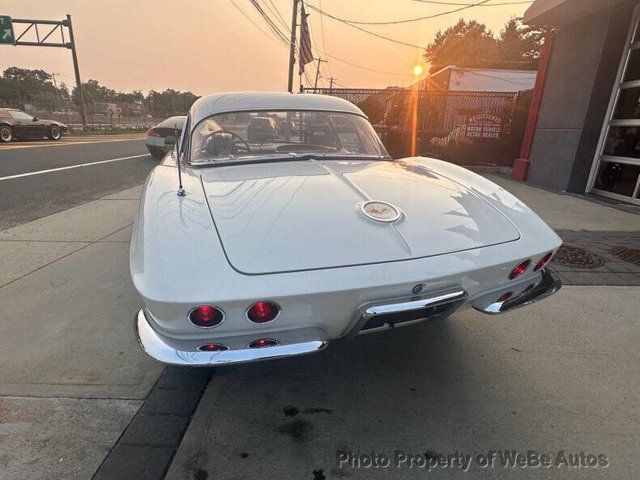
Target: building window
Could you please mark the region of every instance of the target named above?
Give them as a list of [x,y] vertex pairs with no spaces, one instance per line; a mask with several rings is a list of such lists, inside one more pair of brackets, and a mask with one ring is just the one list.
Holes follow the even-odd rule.
[[596,193],[622,200],[640,204],[640,24],[640,7],[636,7],[631,30],[622,58],[617,84],[613,92],[607,120],[602,135],[589,187]]

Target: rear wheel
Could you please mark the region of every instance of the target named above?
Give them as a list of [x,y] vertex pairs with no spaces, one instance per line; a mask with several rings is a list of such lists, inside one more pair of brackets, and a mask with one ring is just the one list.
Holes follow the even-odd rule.
[[60,140],[61,136],[62,136],[60,128],[56,125],[50,126],[49,137],[52,140]]
[[7,125],[3,125],[1,126],[0,127],[0,142],[7,143],[12,141],[13,137],[13,132],[11,128]]

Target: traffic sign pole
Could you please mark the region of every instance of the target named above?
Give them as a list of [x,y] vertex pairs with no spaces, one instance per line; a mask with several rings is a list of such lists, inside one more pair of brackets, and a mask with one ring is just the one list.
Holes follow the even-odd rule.
[[[79,110],[83,127],[86,131],[87,125],[87,117],[83,91],[71,19],[71,15],[67,15],[65,20],[58,21],[52,20],[19,19],[4,15],[0,15],[0,44],[8,44],[16,46],[31,46],[67,48],[71,50],[72,56],[79,103]],[[14,25],[28,25],[16,35],[14,29]],[[49,39],[57,30],[60,35],[59,39],[53,38]],[[38,27],[47,29],[49,33],[43,34]],[[65,26],[68,32],[69,42],[65,37]]]
[[77,86],[80,104],[80,110],[81,118],[84,131],[87,127],[87,117],[83,89],[81,81],[77,56],[72,25],[71,16],[67,13],[67,20],[66,20],[69,33],[72,55],[74,67],[74,71],[76,83]]

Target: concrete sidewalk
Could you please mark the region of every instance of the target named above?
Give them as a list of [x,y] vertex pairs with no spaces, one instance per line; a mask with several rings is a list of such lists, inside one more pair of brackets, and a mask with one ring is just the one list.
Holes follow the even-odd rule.
[[574,195],[550,192],[524,183],[518,182],[495,175],[483,175],[487,178],[513,194],[529,206],[550,226],[555,230],[622,231],[640,231],[640,207],[637,214],[630,213],[588,199]]
[[1,479],[89,479],[135,413],[163,368],[145,356],[136,343],[132,330],[133,316],[140,303],[128,275],[128,251],[132,225],[141,188],[137,187],[72,209],[0,232],[0,306],[0,452]]

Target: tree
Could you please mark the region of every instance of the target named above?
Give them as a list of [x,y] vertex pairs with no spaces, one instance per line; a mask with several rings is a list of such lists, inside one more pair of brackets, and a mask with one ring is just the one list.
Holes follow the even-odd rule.
[[167,88],[164,92],[150,91],[145,101],[152,115],[160,117],[181,114],[186,114],[193,103],[198,97],[191,92],[182,92]]
[[520,20],[516,18],[512,18],[507,22],[498,39],[499,54],[496,59],[498,68],[537,69],[539,57],[543,47],[546,30],[534,27],[527,26],[523,26]]
[[[9,67],[0,76],[0,106],[24,108],[27,103],[33,104],[37,110],[50,111],[67,108],[70,102],[79,105],[79,94],[75,86],[70,93],[68,86],[62,82],[58,88],[53,84],[51,75],[43,70],[22,69],[17,67]],[[118,91],[100,84],[97,80],[91,79],[83,83],[83,91],[87,108],[91,111],[96,109],[96,103],[116,103],[118,109],[127,116],[139,116],[145,113],[143,106],[155,116],[161,117],[187,113],[192,104],[198,97],[191,92],[182,92],[171,89],[167,89],[162,92],[150,91],[146,98],[141,91],[124,92]],[[100,112],[105,109],[100,105]]]
[[[101,85],[95,80],[91,79],[82,83],[84,97],[86,105],[92,105],[97,102],[115,103],[116,101],[117,92],[114,90]],[[71,94],[73,102],[77,105],[79,105],[79,96],[77,91],[77,87],[74,87]]]
[[34,70],[18,68],[19,67],[10,67],[5,70],[0,78],[0,98],[4,103],[22,108],[25,103],[31,103],[37,105],[41,105],[48,109],[53,109],[59,101],[59,95],[58,91],[51,81],[51,75],[40,69]]
[[430,72],[433,73],[449,65],[470,68],[536,69],[544,38],[544,31],[531,27],[523,26],[520,19],[512,18],[505,25],[499,36],[495,37],[491,31],[485,25],[472,20],[468,22],[461,18],[454,26],[443,31],[438,31],[433,41],[426,48],[424,57],[430,65]]

